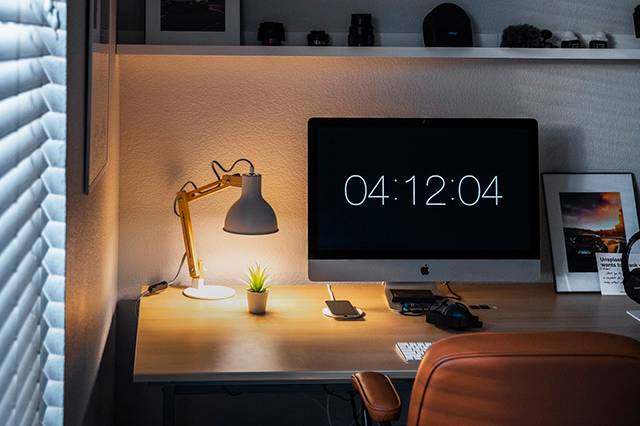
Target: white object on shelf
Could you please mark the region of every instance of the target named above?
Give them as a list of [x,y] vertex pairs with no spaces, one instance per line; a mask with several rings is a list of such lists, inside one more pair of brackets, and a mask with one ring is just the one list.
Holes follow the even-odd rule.
[[398,353],[405,362],[416,361],[421,361],[426,351],[430,348],[431,344],[430,342],[397,342],[396,345],[396,349]]

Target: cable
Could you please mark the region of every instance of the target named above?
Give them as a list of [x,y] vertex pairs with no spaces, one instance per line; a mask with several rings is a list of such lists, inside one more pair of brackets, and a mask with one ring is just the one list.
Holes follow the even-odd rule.
[[249,164],[250,170],[250,174],[253,175],[255,171],[253,163],[249,160],[245,158],[242,158],[235,161],[228,169],[222,166],[218,161],[214,160],[211,161],[211,167],[218,180],[222,179],[220,175],[216,169],[216,166],[224,172],[227,173],[231,172],[237,164],[241,162],[245,162]]
[[179,275],[184,265],[186,259],[187,253],[185,252],[182,257],[180,264],[173,278],[168,283],[169,286],[173,285],[176,282]]
[[[197,189],[197,185],[192,181],[190,180],[183,184],[183,185],[178,192],[180,192],[184,190],[188,185],[192,185],[194,190]],[[173,207],[173,211],[176,216],[181,217],[177,210],[177,202],[178,198],[177,195],[174,199]]]
[[327,283],[327,289],[331,300],[334,301],[336,300],[332,289],[331,284]]
[[329,388],[325,385],[322,385],[322,387],[326,394],[330,396],[333,396],[345,402],[350,402],[350,398],[346,398],[328,389]]
[[329,394],[327,394],[326,402],[326,406],[325,410],[326,412],[327,422],[329,426],[333,426],[332,419],[331,421],[330,406],[330,399],[331,395]]
[[170,281],[162,281],[149,285],[145,291],[141,294],[140,294],[136,300],[136,317],[139,313],[139,305],[142,298],[145,297],[156,294],[175,284],[182,269],[184,265],[186,259],[187,253],[185,252],[182,257],[178,268],[175,275]]
[[232,391],[226,386],[221,386],[221,389],[228,395],[234,397],[243,395],[243,393],[241,392],[236,392]]
[[442,282],[446,287],[450,294],[454,296],[453,299],[460,301],[462,300],[462,296],[461,296],[452,289],[449,281]]

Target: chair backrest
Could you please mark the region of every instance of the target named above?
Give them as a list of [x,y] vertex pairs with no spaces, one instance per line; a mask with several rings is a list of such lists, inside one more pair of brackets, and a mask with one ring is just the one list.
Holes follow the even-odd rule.
[[432,345],[420,365],[411,395],[407,426],[425,426],[548,425],[640,425],[640,342],[630,338],[611,334],[584,332],[543,332],[539,333],[477,333],[450,337]]

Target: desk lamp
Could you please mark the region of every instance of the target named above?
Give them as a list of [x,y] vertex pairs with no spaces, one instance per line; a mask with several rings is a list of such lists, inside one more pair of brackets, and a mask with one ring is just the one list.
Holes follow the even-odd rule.
[[[225,169],[215,160],[211,162],[211,167],[218,180],[200,187],[189,181],[185,184],[177,194],[174,203],[174,211],[180,218],[190,276],[193,280],[191,285],[182,292],[187,297],[212,300],[232,297],[235,293],[234,289],[225,286],[213,285],[205,285],[203,277],[203,264],[197,257],[189,207],[190,203],[208,196],[230,187],[238,187],[242,188],[241,196],[231,207],[227,213],[223,230],[229,233],[247,235],[261,235],[274,233],[278,231],[277,220],[274,210],[263,198],[261,192],[261,175],[255,173],[253,164],[248,159],[238,159],[229,169]],[[230,173],[237,164],[242,162],[247,163],[249,167],[249,174],[225,174],[221,176],[215,167],[219,168],[225,173]],[[188,186],[193,186],[193,190],[187,190]]]

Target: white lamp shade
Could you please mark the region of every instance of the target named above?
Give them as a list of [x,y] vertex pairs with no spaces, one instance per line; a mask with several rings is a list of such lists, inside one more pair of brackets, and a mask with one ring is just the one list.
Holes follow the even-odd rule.
[[261,192],[261,175],[242,175],[242,192],[241,196],[231,207],[226,215],[225,224],[223,229],[227,232],[236,234],[253,235],[271,234],[278,231],[277,219],[274,210],[263,198]]

